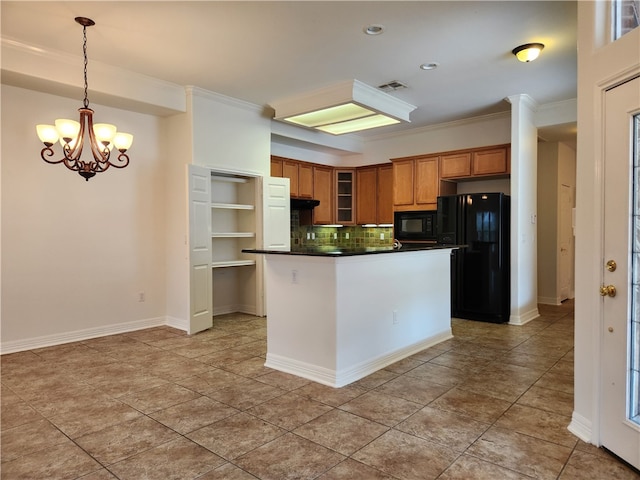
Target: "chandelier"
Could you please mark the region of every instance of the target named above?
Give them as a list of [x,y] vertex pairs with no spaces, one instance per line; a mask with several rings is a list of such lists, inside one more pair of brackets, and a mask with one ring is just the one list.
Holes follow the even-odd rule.
[[[129,163],[129,156],[125,153],[130,147],[134,138],[131,134],[118,132],[115,125],[102,123],[98,124],[93,123],[93,110],[89,108],[87,73],[87,44],[86,27],[96,25],[93,20],[83,17],[76,17],[75,21],[83,27],[84,81],[84,94],[83,107],[78,109],[80,114],[79,123],[73,120],[63,119],[55,119],[55,125],[37,125],[36,129],[39,138],[45,145],[41,152],[41,158],[46,162],[52,164],[62,163],[69,169],[77,172],[87,181],[98,173],[104,172],[111,166],[118,168],[125,168]],[[80,159],[84,147],[85,135],[87,135],[93,158],[87,161]],[[53,145],[60,139],[64,156],[58,160],[49,159],[54,155]],[[111,157],[111,150],[114,146],[120,152],[114,161]]]

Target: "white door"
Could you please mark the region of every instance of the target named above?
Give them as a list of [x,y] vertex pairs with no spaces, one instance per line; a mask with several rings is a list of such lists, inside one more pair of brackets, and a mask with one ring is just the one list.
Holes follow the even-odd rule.
[[263,202],[264,208],[263,217],[264,231],[263,242],[263,248],[269,250],[290,251],[290,185],[289,178],[265,177],[263,183]]
[[604,236],[602,266],[603,321],[601,325],[603,343],[601,379],[602,389],[600,427],[602,445],[634,466],[640,469],[640,438],[638,381],[640,366],[640,335],[637,328],[640,323],[640,171],[639,135],[640,123],[640,79],[636,78],[607,92],[605,96],[604,169]]
[[570,297],[572,290],[572,279],[571,272],[573,268],[573,238],[572,219],[573,197],[573,186],[561,184],[560,212],[559,227],[560,246],[559,279],[560,300],[563,301]]
[[212,291],[212,262],[211,213],[211,169],[189,164],[189,253],[190,275],[190,313],[188,333],[193,334],[213,326]]

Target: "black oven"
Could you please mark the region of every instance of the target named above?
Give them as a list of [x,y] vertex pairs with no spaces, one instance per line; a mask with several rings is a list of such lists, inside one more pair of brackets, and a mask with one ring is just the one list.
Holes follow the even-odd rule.
[[424,241],[435,242],[437,237],[436,224],[436,210],[430,210],[428,211],[408,211],[394,212],[394,237],[401,242],[413,241],[420,242]]

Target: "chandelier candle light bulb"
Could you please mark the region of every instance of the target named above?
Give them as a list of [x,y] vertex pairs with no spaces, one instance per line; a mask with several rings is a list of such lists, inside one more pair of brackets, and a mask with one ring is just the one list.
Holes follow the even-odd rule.
[[[55,125],[37,125],[36,130],[39,138],[45,146],[41,152],[41,157],[45,162],[53,164],[62,163],[69,169],[77,172],[87,181],[98,173],[103,172],[111,166],[118,168],[125,168],[129,163],[129,158],[125,152],[132,146],[133,136],[127,133],[118,132],[115,125],[103,123],[93,124],[93,110],[89,108],[87,72],[87,56],[86,27],[96,25],[93,20],[83,17],[76,17],[75,21],[83,26],[84,82],[84,94],[83,107],[78,109],[80,116],[80,122],[66,119],[56,119]],[[87,161],[81,160],[86,133],[93,158]],[[58,160],[49,160],[54,154],[52,147],[59,139],[63,152],[63,157]],[[115,146],[119,153],[115,162],[111,158],[111,149]]]

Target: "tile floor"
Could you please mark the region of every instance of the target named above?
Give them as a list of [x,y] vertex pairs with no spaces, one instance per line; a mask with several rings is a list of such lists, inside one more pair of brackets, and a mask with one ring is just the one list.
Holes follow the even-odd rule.
[[2,356],[1,479],[199,479],[203,480],[286,479],[405,479],[616,479],[639,478],[635,472],[600,449],[581,442],[566,429],[573,407],[573,309],[571,303],[558,307],[540,307],[542,317],[522,327],[453,320],[454,338],[417,354],[346,387],[337,390],[263,367],[267,338],[264,319],[238,314],[216,317],[214,329],[190,337],[167,326]]

